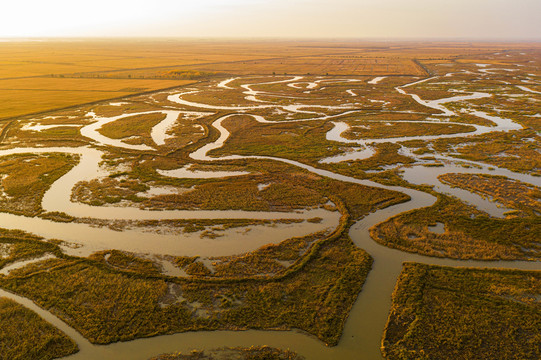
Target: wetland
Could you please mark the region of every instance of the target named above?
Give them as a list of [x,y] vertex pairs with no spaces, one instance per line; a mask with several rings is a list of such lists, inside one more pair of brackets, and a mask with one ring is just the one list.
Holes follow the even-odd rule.
[[[174,69],[157,66],[117,70],[118,81],[154,82],[152,87],[124,89],[117,98],[82,101],[66,109],[64,102],[44,113],[42,107],[0,119],[0,304],[2,315],[27,322],[20,347],[12,348],[12,331],[4,330],[0,343],[14,352],[6,358],[29,358],[27,343],[36,343],[44,358],[91,359],[211,359],[217,357],[296,359],[456,358],[458,352],[471,359],[484,354],[521,359],[536,358],[539,354],[541,223],[540,113],[541,51],[539,47],[515,49],[519,44],[485,44],[474,47],[431,49],[438,57],[412,60],[409,50],[384,50],[382,62],[395,65],[393,72],[359,71],[362,57],[346,71],[313,63],[317,57],[309,47],[276,64],[276,60],[205,63]],[[95,73],[65,74],[70,80],[97,81]],[[342,48],[344,58],[369,54],[369,50]],[[293,62],[296,69],[308,55],[302,71],[279,71]],[[510,333],[501,343],[493,328]],[[416,44],[420,54],[430,45]],[[65,79],[52,77],[42,83]]]

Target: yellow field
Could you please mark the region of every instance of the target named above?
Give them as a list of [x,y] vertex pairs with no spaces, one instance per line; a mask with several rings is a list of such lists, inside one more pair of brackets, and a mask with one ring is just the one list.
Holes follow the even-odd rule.
[[500,60],[491,60],[485,59],[479,58],[481,59],[460,59],[456,60],[457,63],[464,64],[475,64],[480,63],[493,65],[497,66],[498,65],[502,65],[504,66],[509,64]]
[[[279,44],[254,48],[250,42],[231,44],[227,42],[220,43],[204,41],[197,42],[191,41],[136,41],[132,40],[118,41],[73,41],[29,42],[10,42],[0,43],[0,79],[4,78],[77,73],[152,67],[161,67],[253,59],[268,58],[284,55]],[[303,55],[320,52],[315,50],[309,52],[302,50],[287,55]]]
[[425,76],[427,72],[415,61],[419,60],[425,63],[454,61],[460,56],[461,61],[486,62],[486,53],[520,48],[525,46],[539,48],[539,44],[456,43],[441,43],[342,41],[259,41],[163,40],[84,40],[13,42],[0,42],[0,119],[18,116],[166,88],[188,84],[188,81],[168,78],[163,75],[173,71],[194,73],[199,71],[204,74],[194,80],[215,75],[238,74],[269,74],[374,76],[405,75]]
[[9,80],[0,80],[0,91],[15,90],[25,90],[48,91],[52,90],[59,91],[87,91],[110,92],[137,92],[148,91],[161,88],[176,86],[185,85],[186,81],[153,80],[131,79],[100,79],[78,78],[43,78],[38,78],[15,79]]
[[408,75],[421,76],[426,73],[410,59],[396,58],[379,58],[350,55],[348,56],[330,56],[281,58],[266,60],[252,60],[240,62],[192,66],[196,69],[206,71],[215,71],[246,75],[249,74],[285,74],[283,73],[301,75],[306,74],[327,75],[374,76],[381,75]]
[[194,82],[183,80],[155,80],[107,79],[39,78],[31,78],[4,80],[0,80],[0,118],[4,118],[45,111],[97,101],[121,97],[129,95],[171,87],[184,85]]

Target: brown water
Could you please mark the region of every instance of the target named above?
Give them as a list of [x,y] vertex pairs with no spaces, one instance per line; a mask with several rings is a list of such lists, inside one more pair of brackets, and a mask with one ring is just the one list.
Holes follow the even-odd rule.
[[465,261],[432,258],[403,252],[379,245],[370,238],[368,230],[372,226],[402,212],[416,208],[430,205],[436,200],[431,195],[404,188],[404,192],[412,196],[412,201],[383,209],[369,215],[355,224],[350,231],[350,236],[359,247],[365,249],[374,259],[374,265],[345,325],[343,336],[337,347],[327,347],[312,336],[295,331],[207,331],[183,333],[136,340],[103,346],[91,344],[79,335],[75,336],[75,331],[51,314],[39,308],[27,300],[1,291],[0,295],[9,297],[36,311],[48,321],[65,332],[79,344],[81,352],[68,358],[89,360],[98,358],[105,359],[146,359],[158,353],[230,346],[266,345],[292,349],[310,359],[376,359],[381,358],[379,346],[381,337],[390,306],[390,296],[404,261],[412,261],[439,265],[479,267],[514,268],[528,270],[540,269],[539,263],[527,262],[499,261],[495,262]]
[[[498,261],[494,262],[466,261],[433,258],[407,253],[382,246],[372,240],[369,235],[369,228],[405,211],[432,205],[436,199],[431,194],[396,186],[386,186],[366,180],[360,180],[319,169],[292,160],[262,156],[228,156],[220,159],[269,159],[294,165],[319,175],[342,181],[403,192],[411,197],[411,201],[376,211],[357,222],[350,230],[350,235],[356,245],[365,250],[374,258],[374,265],[345,325],[343,336],[338,346],[329,348],[312,336],[298,331],[202,331],[160,336],[101,346],[91,344],[73,329],[56,317],[24,298],[0,290],[0,296],[9,297],[35,311],[67,334],[78,343],[81,351],[68,359],[145,359],[161,353],[233,346],[267,345],[294,350],[308,359],[381,359],[380,342],[390,306],[392,291],[404,261],[411,261],[440,265],[478,267],[513,268],[528,270],[537,270],[541,269],[539,262],[528,262]],[[79,238],[81,243],[95,241],[105,248],[127,248],[135,252],[149,252],[147,246],[152,242],[156,254],[158,247],[154,241],[160,237],[163,242],[159,246],[163,253],[188,255],[195,251],[200,254],[211,256],[220,251],[244,252],[255,244],[201,240],[197,244],[171,237],[129,231],[112,233],[107,229],[89,229],[85,224],[63,224],[6,214],[0,214],[0,226],[30,230],[36,229],[47,237]],[[421,181],[438,187],[442,191],[447,191],[481,208],[488,206],[480,197],[467,195],[455,189],[446,189],[437,179],[438,174],[448,172],[473,172],[494,174],[482,163],[480,169],[466,170],[446,162],[444,167],[436,168],[416,167],[406,170],[403,177],[414,183]],[[72,209],[81,206],[83,213],[99,217],[106,208],[91,208],[72,204],[66,198],[71,189],[68,185],[85,176],[95,177],[100,156],[90,148],[91,156],[86,158],[92,166],[81,166],[64,179],[65,183],[53,185],[51,194],[57,194],[45,199],[49,207],[58,209],[60,203],[55,201],[56,195],[61,194],[65,205]],[[208,156],[209,151],[221,147],[230,134],[220,123],[225,118],[220,118],[212,125],[221,132],[220,138],[191,154],[193,158],[205,161],[221,160]],[[441,110],[446,115],[453,113],[441,105],[449,101],[461,101],[484,97],[481,93],[428,102],[419,98],[415,100],[426,106]],[[183,101],[181,95],[170,95],[170,100],[186,105],[209,109],[245,110],[270,107],[275,105],[260,105],[252,107],[220,107]],[[509,120],[491,117],[497,126],[491,128],[477,127],[485,131],[506,131],[515,129],[518,125]],[[497,173],[538,184],[538,180],[497,168]],[[281,106],[285,111],[301,111],[302,105]],[[260,93],[247,85],[243,88],[254,97]],[[426,79],[397,88],[399,92],[408,95],[403,88],[428,80]],[[329,214],[327,226],[338,219]],[[259,122],[270,122],[259,116],[252,115]],[[254,214],[245,212],[237,215],[251,218]],[[203,216],[204,212],[194,212],[191,216],[196,217]],[[335,141],[341,141],[341,132],[335,131],[337,135]],[[392,142],[400,141],[394,138],[377,140]],[[226,88],[231,79],[218,84]],[[456,160],[437,155],[441,160],[452,161]],[[148,212],[125,215],[137,217]],[[489,210],[495,216],[499,215],[496,210]],[[79,147],[76,152],[85,157]],[[293,77],[290,82],[301,80]],[[312,120],[332,117],[324,116]],[[366,151],[362,156],[370,155]],[[285,214],[289,217],[295,214]]]

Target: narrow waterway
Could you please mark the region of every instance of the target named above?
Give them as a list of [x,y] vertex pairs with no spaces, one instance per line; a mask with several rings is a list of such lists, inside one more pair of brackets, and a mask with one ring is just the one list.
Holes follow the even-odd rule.
[[[160,336],[101,346],[91,344],[73,329],[55,316],[22,297],[0,290],[0,296],[8,297],[26,306],[63,331],[78,343],[81,352],[66,358],[77,360],[104,359],[146,359],[160,353],[235,346],[266,345],[290,349],[309,359],[381,359],[380,344],[381,338],[390,307],[392,291],[404,261],[411,261],[439,265],[540,270],[539,262],[513,261],[482,262],[432,258],[391,249],[374,242],[369,235],[369,228],[405,211],[433,205],[437,198],[427,193],[398,186],[387,186],[367,180],[361,180],[320,169],[292,160],[266,156],[238,156],[212,157],[209,152],[222,147],[230,135],[221,122],[234,115],[220,117],[211,125],[221,133],[219,139],[192,152],[189,157],[201,161],[212,161],[236,159],[267,159],[287,163],[319,175],[342,181],[402,192],[410,196],[410,201],[385,208],[368,215],[352,226],[350,235],[356,245],[365,250],[374,258],[374,265],[346,323],[342,339],[337,347],[327,347],[313,336],[297,331],[202,331]],[[91,148],[51,148],[47,149],[12,149],[0,154],[60,152],[78,154],[81,159],[78,165],[54,184],[43,199],[43,208],[52,211],[65,211],[75,216],[88,216],[98,218],[159,218],[180,218],[184,212],[152,212],[130,208],[90,207],[84,204],[75,204],[70,201],[71,190],[76,182],[104,176],[99,167],[102,152]],[[181,247],[168,246],[165,242],[158,245],[153,241],[159,237],[166,240],[166,236],[152,234],[152,240],[141,233],[133,241],[133,232],[115,232],[114,241],[105,240],[110,248],[118,248],[118,239],[125,238],[125,246],[136,252],[151,252],[144,244],[151,243],[154,248],[164,246],[164,253],[191,255],[194,250],[200,255],[208,249],[209,253],[233,249],[238,255],[245,244],[236,247],[228,242],[220,248],[219,241],[198,239],[200,243],[189,245],[183,240]],[[480,199],[443,186],[437,179],[438,174],[451,172],[494,173],[484,165],[477,169],[465,169],[451,163],[461,160],[438,155],[445,163],[439,168],[414,167],[405,169],[404,178],[413,183],[421,182],[439,186],[437,190],[451,193],[497,216],[497,212]],[[56,229],[43,236],[63,238],[81,237],[80,242],[90,241],[90,235],[106,239],[113,235],[107,229],[97,229],[86,238],[78,227],[87,225],[54,223],[41,219],[20,217],[8,214],[0,214],[0,226],[32,231],[45,225]],[[450,101],[465,101],[489,95],[478,93],[437,100],[427,101],[407,93],[404,88],[433,79],[428,78],[395,88],[398,92],[413,98],[422,105],[443,111],[443,116],[457,115],[442,105]],[[398,142],[405,138],[346,140],[341,135],[348,127],[338,122],[327,135],[328,140],[364,145],[364,149],[354,154],[360,158],[372,157],[373,151],[368,145],[377,142]],[[183,100],[183,94],[169,95],[170,100],[182,105],[215,110],[244,110],[274,107],[295,111],[295,106],[260,105],[245,107],[207,105]],[[478,113],[496,124],[492,127],[473,125],[477,130],[469,135],[494,131],[511,131],[522,127],[512,121]],[[197,211],[184,214],[190,218],[200,218],[205,216],[249,218],[258,218],[255,212],[211,212]],[[97,129],[109,120],[98,120],[95,125],[87,128],[86,136],[109,146],[123,146],[100,138]],[[497,169],[497,173],[538,185],[538,181],[530,176]],[[324,210],[317,209],[294,213],[279,213],[286,218],[316,216],[315,212]],[[262,94],[249,87],[257,84],[240,85],[250,97]],[[464,136],[465,134],[413,137],[421,139]],[[230,78],[217,85],[222,88],[232,89],[227,85],[238,78]],[[279,81],[297,85],[302,76]],[[181,176],[188,170],[184,168],[164,175]],[[294,121],[306,121],[332,118],[341,114]],[[257,115],[250,115],[258,122],[273,123]],[[261,213],[262,218],[273,218],[279,215],[275,213]],[[329,221],[323,225],[328,226],[338,219],[326,214]],[[378,77],[368,83],[376,84],[384,77]],[[345,156],[331,161],[348,160]],[[296,110],[301,112],[302,105],[296,105]],[[170,119],[164,128],[171,125]],[[264,245],[257,243],[255,248]]]

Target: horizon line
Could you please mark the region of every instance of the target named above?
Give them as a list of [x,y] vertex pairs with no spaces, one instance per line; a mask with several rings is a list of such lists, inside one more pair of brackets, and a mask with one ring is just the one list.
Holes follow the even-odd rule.
[[441,37],[342,37],[301,37],[279,36],[254,36],[250,37],[246,36],[0,36],[0,41],[37,41],[60,40],[208,40],[216,40],[229,41],[233,40],[240,41],[326,41],[331,42],[348,41],[387,42],[465,42],[506,43],[541,43],[541,37],[531,38],[495,38]]

